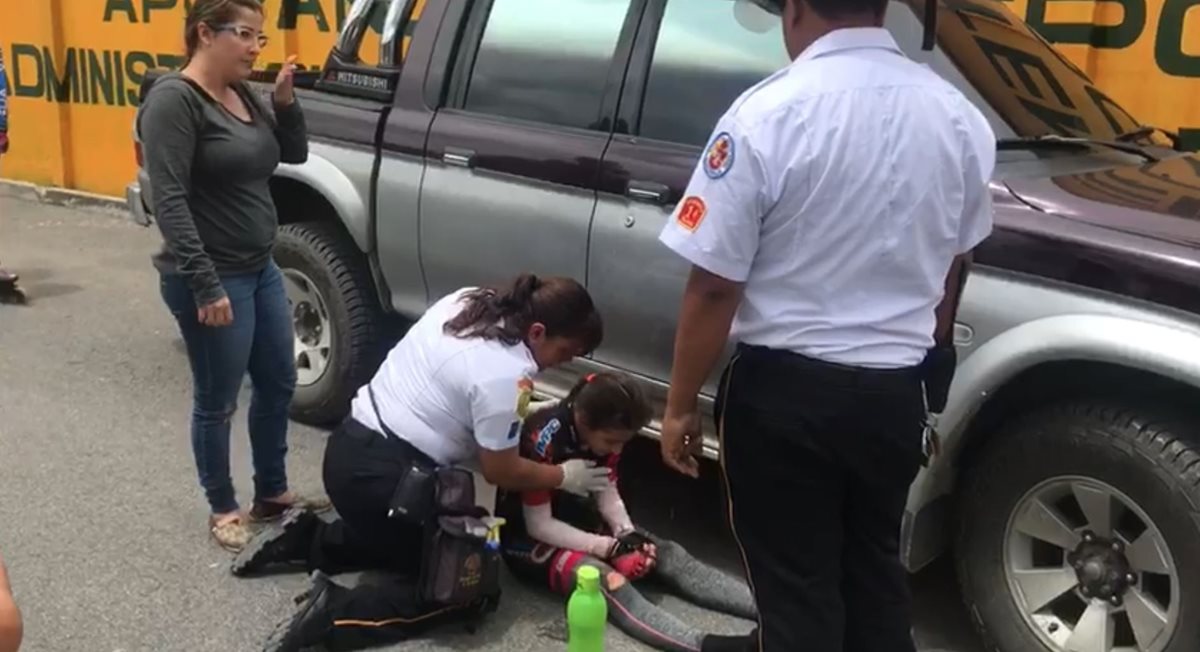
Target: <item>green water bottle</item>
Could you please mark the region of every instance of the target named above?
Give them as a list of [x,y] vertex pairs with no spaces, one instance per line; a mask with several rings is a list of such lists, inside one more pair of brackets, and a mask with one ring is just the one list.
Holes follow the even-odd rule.
[[584,565],[577,572],[577,585],[567,604],[568,638],[567,652],[603,652],[607,618],[607,604],[600,590],[600,573],[596,567]]

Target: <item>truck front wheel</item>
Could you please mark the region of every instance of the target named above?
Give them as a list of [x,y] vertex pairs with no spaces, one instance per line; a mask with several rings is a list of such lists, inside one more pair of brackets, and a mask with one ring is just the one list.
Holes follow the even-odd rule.
[[303,423],[322,425],[337,421],[347,414],[350,400],[361,385],[367,382],[378,361],[378,340],[382,315],[372,290],[373,284],[362,254],[335,223],[305,222],[285,225],[279,229],[274,256],[283,273],[293,321],[297,386],[291,406],[291,418]]
[[1073,403],[1030,415],[990,440],[975,465],[964,470],[955,555],[963,596],[989,649],[1004,652],[1194,652],[1200,637],[1200,437],[1193,423],[1162,420],[1153,410]]

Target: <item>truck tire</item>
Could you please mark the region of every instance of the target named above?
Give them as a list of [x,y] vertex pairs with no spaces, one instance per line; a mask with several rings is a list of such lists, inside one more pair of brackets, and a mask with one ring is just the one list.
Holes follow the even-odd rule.
[[964,600],[988,650],[1003,652],[1106,652],[1114,649],[1142,652],[1194,652],[1200,639],[1200,440],[1196,425],[1151,408],[1075,403],[1049,408],[1017,421],[987,443],[972,467],[965,469],[958,509],[958,531],[955,546],[956,568]]
[[379,362],[378,340],[383,316],[373,289],[374,285],[363,255],[335,223],[304,222],[285,225],[279,228],[274,257],[284,275],[292,312],[296,341],[297,388],[290,409],[291,417],[299,422],[314,425],[325,425],[338,421],[348,413],[350,401],[356,391],[369,379]]

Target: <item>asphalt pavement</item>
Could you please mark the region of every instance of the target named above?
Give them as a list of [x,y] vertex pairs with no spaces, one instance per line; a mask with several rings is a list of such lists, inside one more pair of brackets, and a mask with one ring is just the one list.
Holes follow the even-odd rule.
[[[256,651],[276,622],[291,612],[291,599],[308,584],[300,573],[239,580],[228,573],[229,556],[207,538],[204,498],[197,484],[188,436],[190,377],[177,332],[158,294],[158,279],[148,259],[158,244],[158,231],[139,227],[111,212],[55,206],[0,195],[0,264],[20,274],[31,301],[27,306],[0,305],[0,548],[26,621],[25,652]],[[657,447],[645,441],[633,446],[622,474],[633,481],[626,497],[636,521],[689,547],[696,555],[736,574],[740,566],[722,521],[720,489],[711,466],[700,482],[672,476],[656,461]],[[506,574],[502,607],[475,635],[451,629],[386,649],[444,651],[474,649],[544,652],[564,650],[562,601],[516,582]],[[917,608],[917,639],[923,651],[979,652],[946,563],[940,563],[912,578]],[[294,489],[320,493],[320,462],[327,432],[295,424],[290,433],[289,473]],[[726,633],[749,631],[751,623],[707,612],[648,586],[647,596],[699,628]],[[251,472],[244,416],[249,397],[244,395],[234,424],[234,477],[241,501],[249,500]],[[647,649],[610,627],[611,651]]]

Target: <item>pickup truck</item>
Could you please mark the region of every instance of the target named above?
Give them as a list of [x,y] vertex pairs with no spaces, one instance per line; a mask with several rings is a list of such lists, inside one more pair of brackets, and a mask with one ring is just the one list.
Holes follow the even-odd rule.
[[[998,163],[993,181],[996,230],[977,250],[954,330],[960,360],[947,408],[937,420],[943,446],[911,486],[902,533],[902,559],[914,573],[944,553],[953,555],[967,609],[989,649],[1011,652],[1195,652],[1200,636],[1200,157],[1176,150],[1176,136],[1141,123],[1009,10],[1003,0],[939,0],[936,44],[925,50],[921,0],[892,0],[885,24],[903,50],[954,83],[985,112],[998,136]],[[292,411],[297,420],[322,424],[344,416],[350,395],[372,374],[388,344],[389,322],[413,320],[440,296],[462,286],[498,282],[524,270],[583,279],[604,313],[607,338],[594,354],[537,380],[540,393],[559,397],[580,373],[612,368],[636,375],[659,402],[665,398],[677,312],[688,267],[657,242],[718,117],[741,92],[788,62],[777,19],[748,0],[357,0],[321,70],[301,73],[298,95],[310,127],[311,155],[305,164],[280,166],[271,186],[280,221],[276,258],[285,272],[294,316],[299,384]],[[135,220],[152,224],[152,190],[143,170],[126,194]],[[378,30],[378,51],[363,52],[368,29]],[[710,435],[705,454],[720,454]],[[705,388],[709,410],[716,378]]]

